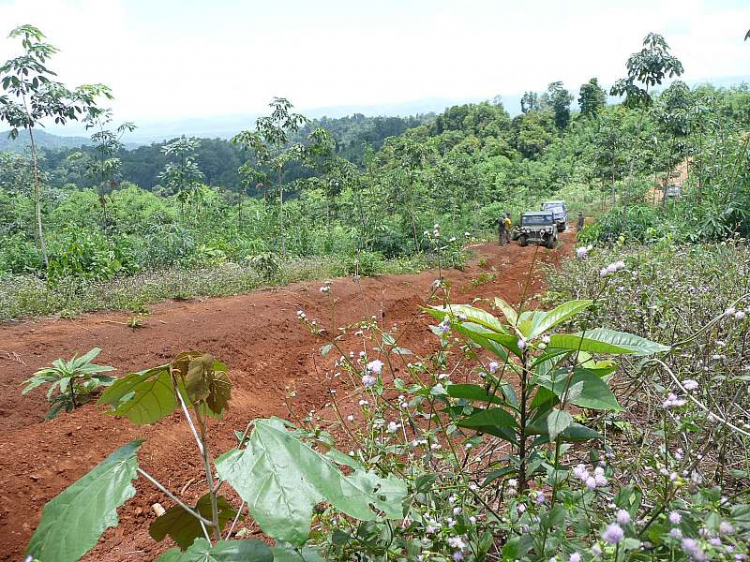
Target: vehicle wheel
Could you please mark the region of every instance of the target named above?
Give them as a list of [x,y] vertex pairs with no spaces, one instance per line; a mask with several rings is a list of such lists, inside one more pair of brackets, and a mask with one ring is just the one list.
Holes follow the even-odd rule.
[[560,223],[562,224],[558,224],[557,229],[558,232],[563,232],[565,231],[567,226],[566,225],[565,223]]
[[526,247],[528,244],[528,238],[526,234],[522,234],[519,238],[519,243],[522,247]]
[[548,237],[545,243],[545,246],[549,249],[554,249],[556,244],[556,238],[555,240],[552,236]]

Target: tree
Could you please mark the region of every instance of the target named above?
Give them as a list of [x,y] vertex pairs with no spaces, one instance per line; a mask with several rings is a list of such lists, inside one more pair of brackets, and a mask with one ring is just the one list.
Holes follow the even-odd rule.
[[184,204],[191,196],[199,183],[203,178],[203,174],[195,161],[195,152],[201,143],[196,139],[189,139],[184,136],[164,146],[162,150],[167,160],[164,170],[158,177],[165,183],[167,193],[176,195],[181,205],[181,213],[184,213]]
[[582,115],[596,118],[600,110],[606,103],[606,91],[600,87],[597,77],[592,79],[580,86],[580,93],[578,101],[580,109]]
[[99,198],[103,213],[103,229],[106,235],[109,227],[106,204],[106,196],[109,190],[114,188],[118,184],[121,165],[121,159],[115,156],[123,147],[121,140],[125,132],[131,132],[136,128],[134,124],[129,122],[123,123],[113,131],[106,128],[112,121],[112,110],[108,109],[95,116],[88,116],[85,120],[87,129],[95,128],[99,129],[90,137],[96,153],[96,158],[89,160],[87,167],[87,174],[98,186]]
[[553,110],[555,123],[558,129],[563,130],[568,127],[570,120],[570,104],[573,99],[573,97],[563,85],[562,81],[557,81],[549,84],[547,92],[542,97],[541,104],[543,108],[547,107]]
[[322,158],[333,151],[334,145],[327,131],[321,128],[314,130],[308,137],[310,144],[306,146],[299,142],[291,143],[292,135],[298,132],[303,124],[309,121],[303,115],[291,112],[293,105],[287,99],[276,97],[269,105],[273,110],[270,116],[262,117],[256,121],[254,131],[242,131],[230,141],[252,152],[255,160],[247,163],[240,167],[239,172],[245,182],[260,184],[272,184],[271,175],[275,173],[275,179],[279,196],[279,225],[281,233],[282,254],[286,254],[286,245],[283,208],[284,199],[283,170],[289,163],[297,161],[313,166],[317,158]]
[[530,91],[526,91],[523,95],[521,99],[521,109],[524,114],[528,114],[531,110],[539,110],[540,108],[539,98],[537,93]]
[[36,224],[36,236],[46,265],[48,261],[41,211],[41,183],[38,154],[34,138],[34,127],[43,126],[42,120],[49,118],[58,124],[88,116],[94,118],[103,111],[97,107],[97,98],[102,97],[113,99],[109,88],[101,84],[83,85],[71,90],[51,78],[57,74],[46,67],[46,61],[58,51],[54,46],[43,42],[45,36],[40,30],[30,25],[23,25],[11,31],[8,38],[21,40],[23,55],[7,60],[0,68],[0,81],[3,93],[0,97],[0,121],[6,121],[11,128],[9,134],[11,138],[17,138],[20,128],[28,131],[30,142],[34,180],[34,200]]
[[609,93],[615,96],[625,96],[624,105],[629,108],[641,108],[637,133],[631,156],[628,186],[632,182],[636,153],[639,146],[643,120],[646,108],[651,105],[652,100],[649,89],[657,85],[661,85],[666,77],[680,76],[684,71],[682,63],[670,53],[670,49],[664,38],[660,34],[648,33],[643,42],[643,48],[638,52],[632,54],[627,61],[627,77],[616,81]]

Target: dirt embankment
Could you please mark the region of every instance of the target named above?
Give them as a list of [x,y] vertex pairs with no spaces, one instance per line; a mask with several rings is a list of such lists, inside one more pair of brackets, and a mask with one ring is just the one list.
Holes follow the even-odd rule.
[[[0,561],[20,560],[29,539],[39,521],[44,504],[119,447],[139,436],[147,439],[138,457],[141,466],[191,503],[205,492],[200,486],[201,466],[193,438],[177,413],[151,426],[135,427],[126,420],[113,419],[92,403],[49,422],[44,420],[47,408],[41,388],[22,398],[20,382],[53,360],[98,347],[104,349],[96,362],[116,366],[119,375],[166,362],[183,350],[201,350],[215,355],[228,365],[234,386],[230,412],[222,420],[211,422],[212,450],[221,453],[235,444],[233,429],[243,429],[251,418],[287,415],[284,400],[288,387],[296,389],[295,410],[301,413],[324,410],[329,396],[319,356],[315,367],[313,356],[322,344],[297,322],[297,309],[329,326],[331,311],[330,299],[319,292],[320,283],[310,282],[234,297],[155,304],[146,327],[135,331],[114,321],[126,322],[126,313],[96,313],[69,320],[45,319],[0,327]],[[399,343],[419,353],[430,352],[436,341],[427,328],[430,320],[418,311],[436,277],[435,270],[414,275],[369,277],[359,283],[347,278],[332,282],[336,325],[350,324],[375,315],[383,326],[406,330]],[[482,245],[475,248],[483,263],[472,262],[464,271],[448,271],[445,277],[452,283],[452,302],[470,302],[473,298],[499,296],[517,303],[524,291],[534,254],[539,262],[554,263],[572,251],[575,236],[566,233],[555,251],[532,247]],[[152,560],[172,545],[169,540],[157,544],[148,536],[148,526],[155,517],[150,508],[155,501],[170,507],[171,502],[141,478],[135,484],[139,493],[120,510],[121,525],[107,531],[97,547],[85,559],[110,562]],[[529,296],[541,290],[542,280],[537,267],[529,285]],[[356,337],[342,345],[356,350]]]

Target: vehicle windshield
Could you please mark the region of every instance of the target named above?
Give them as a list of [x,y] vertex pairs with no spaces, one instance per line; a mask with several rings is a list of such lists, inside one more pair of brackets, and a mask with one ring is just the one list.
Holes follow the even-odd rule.
[[544,203],[543,204],[543,210],[549,210],[551,209],[556,211],[557,213],[556,209],[560,209],[560,213],[561,211],[562,213],[563,207],[559,202],[546,202]]
[[543,215],[524,215],[522,218],[522,225],[546,225],[551,224],[553,220],[552,215],[548,214]]
[[551,210],[553,214],[555,217],[564,215],[564,211],[562,207],[553,207],[545,210]]

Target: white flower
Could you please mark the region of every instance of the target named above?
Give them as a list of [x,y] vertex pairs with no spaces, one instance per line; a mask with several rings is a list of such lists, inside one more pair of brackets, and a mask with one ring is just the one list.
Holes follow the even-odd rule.
[[588,251],[586,247],[580,247],[576,249],[576,254],[579,259],[583,259],[586,257],[587,251]]
[[516,488],[518,484],[518,481],[515,479],[508,479],[507,481],[507,485],[511,488]]
[[353,415],[348,415],[347,418],[347,420],[351,422],[351,421],[355,421],[353,420],[355,419]]
[[606,268],[607,273],[610,274],[614,274],[618,269],[616,264],[614,263],[610,263]]
[[491,361],[488,366],[488,368],[489,372],[494,374],[498,369],[499,365],[497,361]]
[[367,370],[377,375],[381,374],[384,364],[381,360],[372,360],[367,365]]
[[585,480],[585,484],[587,488],[592,490],[597,488],[597,479],[593,477],[589,477]]
[[462,550],[467,546],[461,537],[449,537],[447,540],[448,544],[453,548],[457,549]]
[[736,309],[734,307],[730,307],[725,310],[724,313],[725,316],[732,316],[736,313]]
[[520,350],[524,350],[526,346],[526,341],[523,337],[519,337],[517,341],[517,345]]
[[625,262],[621,260],[615,262],[615,269],[618,270],[624,269],[626,266]]
[[599,275],[602,279],[603,278],[609,275],[607,268],[604,268],[600,270]]
[[629,512],[623,509],[619,509],[616,515],[616,519],[619,525],[628,525],[631,521],[631,517]]
[[370,387],[374,386],[377,382],[377,378],[371,375],[367,374],[362,377],[362,384],[366,387]]
[[541,340],[543,343],[548,344],[550,343],[551,339],[550,337],[545,335],[545,336],[542,337]]
[[746,317],[746,313],[743,311],[737,311],[734,316],[735,320],[740,321],[744,320]]
[[388,425],[388,430],[393,433],[395,433],[401,426],[401,424],[391,421]]
[[362,399],[359,401],[359,405],[361,406],[365,406],[369,404],[367,400]]

